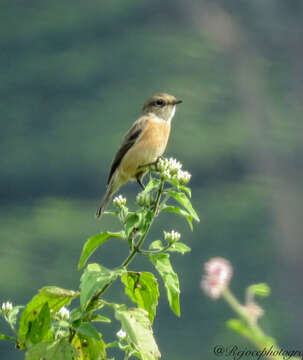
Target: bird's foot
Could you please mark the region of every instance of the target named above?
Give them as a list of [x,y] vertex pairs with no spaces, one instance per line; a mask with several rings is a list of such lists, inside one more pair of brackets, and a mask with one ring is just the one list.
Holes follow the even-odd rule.
[[140,178],[137,178],[137,182],[142,189],[143,190],[145,190],[145,187],[142,182]]
[[158,163],[161,158],[162,160],[162,156],[161,156],[159,157],[158,157],[156,161],[142,165],[139,166],[139,168],[144,168],[148,167],[155,166],[155,170],[158,171],[159,171],[158,167]]

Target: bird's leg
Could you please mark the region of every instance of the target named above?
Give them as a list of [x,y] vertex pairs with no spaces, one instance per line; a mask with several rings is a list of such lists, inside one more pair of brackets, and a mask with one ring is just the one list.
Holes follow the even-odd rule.
[[145,187],[141,181],[141,179],[139,178],[137,178],[137,182],[142,189],[143,190],[145,190]]
[[160,159],[162,159],[162,156],[158,157],[156,161],[142,165],[141,164],[138,168],[148,167],[153,166],[155,166],[156,171],[158,171],[158,167],[157,166]]
[[145,186],[143,184],[141,180],[142,180],[144,173],[145,172],[141,172],[137,174],[136,177],[137,182],[142,189],[143,190],[145,190]]

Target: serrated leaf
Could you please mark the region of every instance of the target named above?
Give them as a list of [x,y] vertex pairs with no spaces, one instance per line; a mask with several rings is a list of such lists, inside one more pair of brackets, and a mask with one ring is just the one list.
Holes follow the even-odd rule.
[[104,286],[113,281],[121,274],[122,270],[120,269],[114,270],[110,270],[96,263],[93,263],[88,265],[81,277],[81,282],[80,289],[81,287],[80,301],[81,309],[84,310],[86,309],[90,301],[98,291],[100,291]]
[[195,220],[199,222],[200,220],[190,201],[187,196],[183,193],[174,191],[167,191],[167,193],[183,206],[187,211]]
[[38,294],[33,297],[31,301],[27,305],[22,313],[19,325],[18,344],[21,349],[23,349],[27,339],[27,334],[31,325],[34,320],[38,318],[40,312],[45,303],[48,303],[49,309],[56,312],[60,310],[63,306],[70,304],[71,300],[79,296],[79,293],[73,291],[60,288],[52,286],[48,286],[41,289]]
[[81,335],[83,335],[87,337],[91,337],[97,340],[101,339],[100,338],[98,331],[95,329],[93,325],[87,322],[86,323],[82,322],[79,327],[76,328],[76,332]]
[[73,339],[72,343],[74,347],[78,350],[78,355],[77,360],[103,360],[107,359],[106,354],[106,349],[105,351],[106,346],[102,338],[101,334],[98,334],[99,337],[98,340],[94,338],[85,336],[78,334],[76,334]]
[[157,280],[153,274],[148,272],[133,272],[129,271],[122,274],[121,280],[125,285],[125,292],[130,298],[133,302],[137,303],[139,307],[145,309],[149,314],[149,318],[152,324],[156,313],[156,310],[158,303],[159,292]]
[[51,319],[49,307],[47,302],[45,302],[41,310],[36,318],[31,322],[31,327],[30,325],[29,330],[26,335],[27,340],[27,344],[36,344],[40,342],[45,341],[45,342],[53,340],[53,334],[51,331]]
[[191,230],[192,232],[193,230],[193,225],[192,223],[193,219],[192,215],[191,215],[186,211],[182,209],[177,206],[166,206],[162,208],[162,211],[172,212],[182,216],[186,219],[188,223]]
[[249,286],[247,289],[247,293],[252,296],[256,296],[255,295],[262,297],[266,297],[270,295],[270,287],[265,283],[257,283],[259,284],[254,284]]
[[124,232],[102,232],[88,239],[84,245],[78,265],[78,269],[81,269],[86,263],[88,259],[100,245],[106,241],[111,238],[124,238],[125,235]]
[[11,336],[6,335],[2,334],[0,334],[0,340],[7,340],[11,341],[16,342],[17,339]]
[[174,252],[178,252],[182,254],[184,254],[190,251],[192,249],[185,244],[181,242],[174,242],[167,250],[167,251]]
[[163,280],[165,286],[170,307],[174,313],[178,316],[180,316],[180,304],[179,299],[180,291],[179,280],[177,275],[174,271],[171,265],[169,258],[169,254],[163,253],[165,254],[159,253],[161,254],[149,254],[148,257],[155,267],[161,276]]
[[157,178],[153,178],[151,177],[147,185],[146,185],[144,190],[143,191],[144,193],[148,193],[152,190],[159,187],[160,183],[160,180]]
[[154,338],[152,330],[151,323],[148,316],[148,312],[142,308],[126,309],[123,307],[117,307],[115,313],[115,317],[121,322],[122,328],[127,334],[132,344],[137,352],[139,353],[142,360],[158,360],[161,356]]
[[133,213],[127,217],[125,224],[125,233],[127,237],[128,237],[133,230],[133,229],[139,225],[141,219],[140,215],[136,213]]
[[42,342],[35,345],[28,350],[25,357],[25,360],[42,360],[40,359],[47,360],[74,360],[77,355],[77,351],[73,346],[69,344],[67,340],[62,339],[57,341],[49,342]]

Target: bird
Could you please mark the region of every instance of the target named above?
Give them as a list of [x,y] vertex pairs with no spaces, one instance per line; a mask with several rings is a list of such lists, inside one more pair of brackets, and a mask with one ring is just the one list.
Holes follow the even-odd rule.
[[107,205],[114,193],[116,193],[120,187],[129,181],[136,180],[141,188],[144,189],[142,179],[148,170],[148,166],[157,162],[158,160],[165,152],[170,134],[172,117],[174,117],[176,109],[176,105],[182,103],[182,100],[177,100],[175,96],[165,93],[157,93],[149,98],[144,104],[139,118],[133,124],[124,137],[112,163],[107,182],[107,190],[96,213],[96,217],[101,217]]

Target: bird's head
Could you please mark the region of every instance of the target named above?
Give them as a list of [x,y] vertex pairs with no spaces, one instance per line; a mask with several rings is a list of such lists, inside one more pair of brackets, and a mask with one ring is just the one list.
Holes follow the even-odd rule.
[[166,121],[171,121],[175,113],[175,111],[176,105],[181,103],[183,101],[177,99],[172,95],[164,93],[158,93],[149,98],[145,103],[142,110],[142,114],[146,115],[151,113],[157,116],[157,117]]

